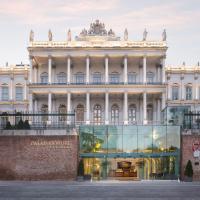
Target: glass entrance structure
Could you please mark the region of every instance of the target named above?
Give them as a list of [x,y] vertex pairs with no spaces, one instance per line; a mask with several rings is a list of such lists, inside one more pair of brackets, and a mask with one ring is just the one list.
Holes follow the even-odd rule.
[[90,175],[95,179],[102,179],[106,178],[119,179],[174,179],[178,178],[179,174],[180,146],[180,126],[158,125],[136,125],[124,126],[116,125],[118,126],[104,125],[84,125],[79,127],[80,145],[80,156],[84,164],[84,175]]

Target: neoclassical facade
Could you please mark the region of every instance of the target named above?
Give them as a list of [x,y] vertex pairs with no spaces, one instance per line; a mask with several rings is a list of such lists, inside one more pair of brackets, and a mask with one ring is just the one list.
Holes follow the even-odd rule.
[[166,53],[167,49],[166,32],[164,31],[161,39],[156,41],[149,41],[147,35],[147,30],[144,31],[142,41],[135,41],[129,40],[127,28],[124,32],[124,38],[117,37],[112,29],[106,30],[105,25],[97,21],[91,24],[89,30],[83,29],[81,33],[72,40],[70,29],[67,35],[66,41],[54,41],[51,30],[49,32],[47,41],[35,41],[33,31],[31,31],[28,49],[30,61],[30,65],[21,65],[1,67],[0,72],[0,82],[1,86],[0,99],[1,112],[21,111],[54,113],[55,112],[76,112],[76,124],[122,124],[126,125],[131,124],[160,124],[162,119],[161,111],[167,106],[190,105],[192,110],[198,109],[200,98],[199,76],[200,72],[200,67],[198,66],[165,66]]

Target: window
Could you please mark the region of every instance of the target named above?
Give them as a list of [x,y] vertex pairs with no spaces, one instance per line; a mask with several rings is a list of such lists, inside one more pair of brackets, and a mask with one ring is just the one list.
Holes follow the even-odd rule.
[[153,80],[154,74],[151,72],[147,72],[147,83],[151,84],[152,82],[153,84]]
[[21,86],[17,86],[16,89],[16,100],[18,101],[22,101],[23,99],[23,88]]
[[148,106],[147,104],[147,118],[148,122],[152,122],[153,120],[153,107],[150,103]]
[[112,72],[114,73],[110,74],[110,83],[111,83],[115,84],[120,82],[120,77],[118,73],[116,72]]
[[119,109],[118,105],[114,104],[111,109],[111,122],[115,124],[119,122]]
[[60,72],[57,76],[57,79],[58,83],[63,84],[61,83],[66,83],[66,74],[64,72]]
[[187,87],[186,85],[186,100],[192,100],[192,86],[188,85]]
[[102,110],[100,105],[98,104],[97,103],[94,107],[94,108],[93,114],[94,124],[99,125],[101,124],[102,118]]
[[46,84],[48,83],[48,73],[45,72],[41,74],[41,83]]
[[80,104],[77,106],[76,113],[76,120],[77,122],[81,122],[84,121],[84,106]]
[[[48,106],[44,104],[43,104],[41,108],[41,113],[44,114],[48,114]],[[42,122],[48,121],[48,115],[42,115]]]
[[2,89],[2,100],[5,101],[9,100],[9,91],[8,86],[3,86]]
[[129,106],[128,113],[128,118],[130,123],[133,122],[137,121],[136,120],[136,106],[132,104],[132,105]]
[[94,73],[93,76],[93,83],[97,84],[100,83],[101,83],[101,74],[99,73]]
[[136,83],[136,73],[129,73],[128,76],[128,83]]
[[84,74],[82,73],[77,73],[75,76],[75,80],[77,84],[84,84]]
[[179,87],[177,86],[172,86],[172,100],[178,100],[179,98]]
[[[58,110],[59,114],[66,114],[67,112],[66,106],[62,104],[60,105]],[[59,117],[59,121],[66,121],[66,115],[60,115]]]

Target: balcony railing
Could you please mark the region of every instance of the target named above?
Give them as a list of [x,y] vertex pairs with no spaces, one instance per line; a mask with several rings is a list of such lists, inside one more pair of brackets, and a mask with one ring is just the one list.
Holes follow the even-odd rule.
[[103,81],[101,82],[88,82],[90,83],[83,82],[79,82],[63,83],[54,82],[52,83],[43,83],[39,82],[35,83],[31,83],[31,85],[163,85],[163,83],[161,82],[157,82],[145,83],[145,84],[142,82],[126,82],[128,83],[122,82],[109,82],[107,83]]

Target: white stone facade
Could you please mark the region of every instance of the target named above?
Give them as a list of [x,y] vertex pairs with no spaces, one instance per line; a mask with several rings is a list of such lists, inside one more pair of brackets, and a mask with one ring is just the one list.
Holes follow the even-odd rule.
[[[4,67],[0,68],[0,108],[1,112],[15,111],[20,111],[39,112],[43,111],[52,113],[61,111],[68,112],[76,111],[76,122],[86,124],[145,124],[150,123],[159,124],[161,120],[161,111],[168,105],[191,105],[193,109],[197,109],[200,101],[200,86],[198,82],[200,77],[200,66],[188,67],[183,65],[182,67],[165,66],[165,62],[167,47],[165,39],[157,41],[148,41],[144,35],[143,41],[129,41],[127,31],[123,41],[115,35],[113,31],[106,31],[104,25],[96,21],[88,31],[84,29],[81,33],[75,40],[71,41],[71,32],[68,31],[68,41],[53,41],[51,32],[49,32],[49,41],[34,41],[34,35],[32,31],[28,48],[30,61],[29,67],[25,65]],[[23,97],[20,101],[16,99],[15,88],[19,85],[23,88]],[[9,89],[9,96],[7,101],[2,99],[3,94],[2,89],[6,85]],[[188,86],[192,87],[192,95],[190,89]],[[174,90],[174,85],[178,88]]]

